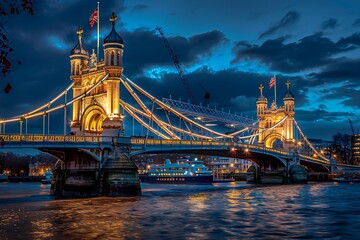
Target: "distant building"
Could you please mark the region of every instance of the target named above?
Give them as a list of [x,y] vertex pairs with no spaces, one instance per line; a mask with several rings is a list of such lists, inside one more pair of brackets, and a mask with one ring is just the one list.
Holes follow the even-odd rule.
[[360,165],[360,134],[354,134],[356,135],[352,135],[351,140],[351,144],[352,158],[352,162],[356,165]]
[[207,162],[208,169],[213,172],[214,179],[223,179],[230,178],[234,175],[241,173],[246,173],[248,168],[254,164],[250,161],[242,159],[233,158],[229,158],[211,157]]
[[[308,140],[316,150],[317,151],[321,154],[328,158],[331,158],[331,154],[333,143],[333,141],[331,141],[320,139],[308,139]],[[306,150],[310,153],[311,151],[312,150],[305,145],[305,150]]]
[[30,163],[29,166],[29,176],[44,176],[46,171],[50,170],[52,168],[45,163],[37,162],[34,163]]

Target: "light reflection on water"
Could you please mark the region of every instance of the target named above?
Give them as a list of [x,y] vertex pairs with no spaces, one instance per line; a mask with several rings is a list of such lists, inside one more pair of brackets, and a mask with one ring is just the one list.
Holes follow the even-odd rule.
[[172,185],[142,184],[143,196],[130,198],[110,198],[106,197],[85,199],[56,199],[48,195],[50,186],[37,183],[0,183],[0,239],[241,239],[245,238],[260,239],[298,238],[303,239],[358,239],[360,235],[356,229],[360,229],[360,184],[350,184],[314,183],[302,185],[290,185],[260,186],[237,183],[217,183],[213,185]]

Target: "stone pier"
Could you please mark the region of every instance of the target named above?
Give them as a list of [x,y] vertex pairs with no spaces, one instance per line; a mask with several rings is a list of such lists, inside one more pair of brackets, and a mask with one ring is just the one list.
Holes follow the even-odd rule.
[[56,165],[53,171],[53,177],[51,187],[51,195],[62,197],[85,197],[108,196],[137,196],[141,195],[141,188],[136,166],[129,157],[129,147],[126,145],[114,145],[112,149],[103,149],[101,156],[102,160],[95,158],[85,150],[77,149],[64,149],[61,151],[57,151],[55,155],[53,150],[48,152],[57,156],[59,160]]

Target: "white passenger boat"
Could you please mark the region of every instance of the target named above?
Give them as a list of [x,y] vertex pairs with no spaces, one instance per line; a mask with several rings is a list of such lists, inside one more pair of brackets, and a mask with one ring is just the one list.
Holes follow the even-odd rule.
[[199,184],[211,184],[213,181],[213,177],[212,172],[208,170],[206,166],[203,165],[203,161],[197,160],[198,159],[193,160],[186,158],[177,160],[176,163],[172,163],[169,159],[165,160],[165,165],[151,165],[147,175],[144,179],[144,182],[151,183],[165,183],[184,184],[188,183]]

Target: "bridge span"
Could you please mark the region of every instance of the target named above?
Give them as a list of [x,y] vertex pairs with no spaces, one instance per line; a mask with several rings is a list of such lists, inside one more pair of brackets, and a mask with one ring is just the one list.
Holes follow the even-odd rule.
[[[259,173],[278,169],[291,176],[292,180],[301,179],[306,181],[306,171],[330,172],[333,166],[330,160],[315,148],[308,140],[295,119],[295,98],[290,89],[290,81],[285,82],[286,90],[282,99],[283,106],[278,106],[275,100],[269,107],[268,100],[263,94],[263,84],[259,86],[260,94],[256,102],[256,120],[221,111],[189,102],[187,103],[170,99],[158,99],[124,75],[123,57],[124,41],[115,29],[117,17],[113,14],[110,19],[112,26],[110,33],[104,39],[103,50],[104,60],[98,61],[99,57],[95,53],[89,54],[82,41],[82,28],[77,31],[78,39],[77,43],[70,53],[70,74],[71,84],[51,100],[29,112],[6,118],[0,118],[0,139],[1,147],[7,150],[22,148],[35,148],[57,156],[58,161],[54,168],[52,187],[52,194],[63,196],[70,195],[80,196],[103,195],[139,195],[141,192],[137,168],[130,158],[140,154],[153,153],[174,153],[222,156],[247,159],[255,163],[255,177]],[[50,131],[50,114],[63,112],[63,135],[53,135]],[[133,136],[135,122],[146,131],[145,138],[127,137],[125,133],[125,121],[129,117],[133,123]],[[42,126],[42,134],[28,134],[32,132],[39,132],[28,129],[28,123],[34,120],[40,121]],[[131,99],[125,99],[120,93],[121,86]],[[6,133],[18,129],[14,134]],[[66,97],[71,93],[73,99]],[[71,134],[67,135],[69,127]],[[340,166],[345,169],[350,166]]]

